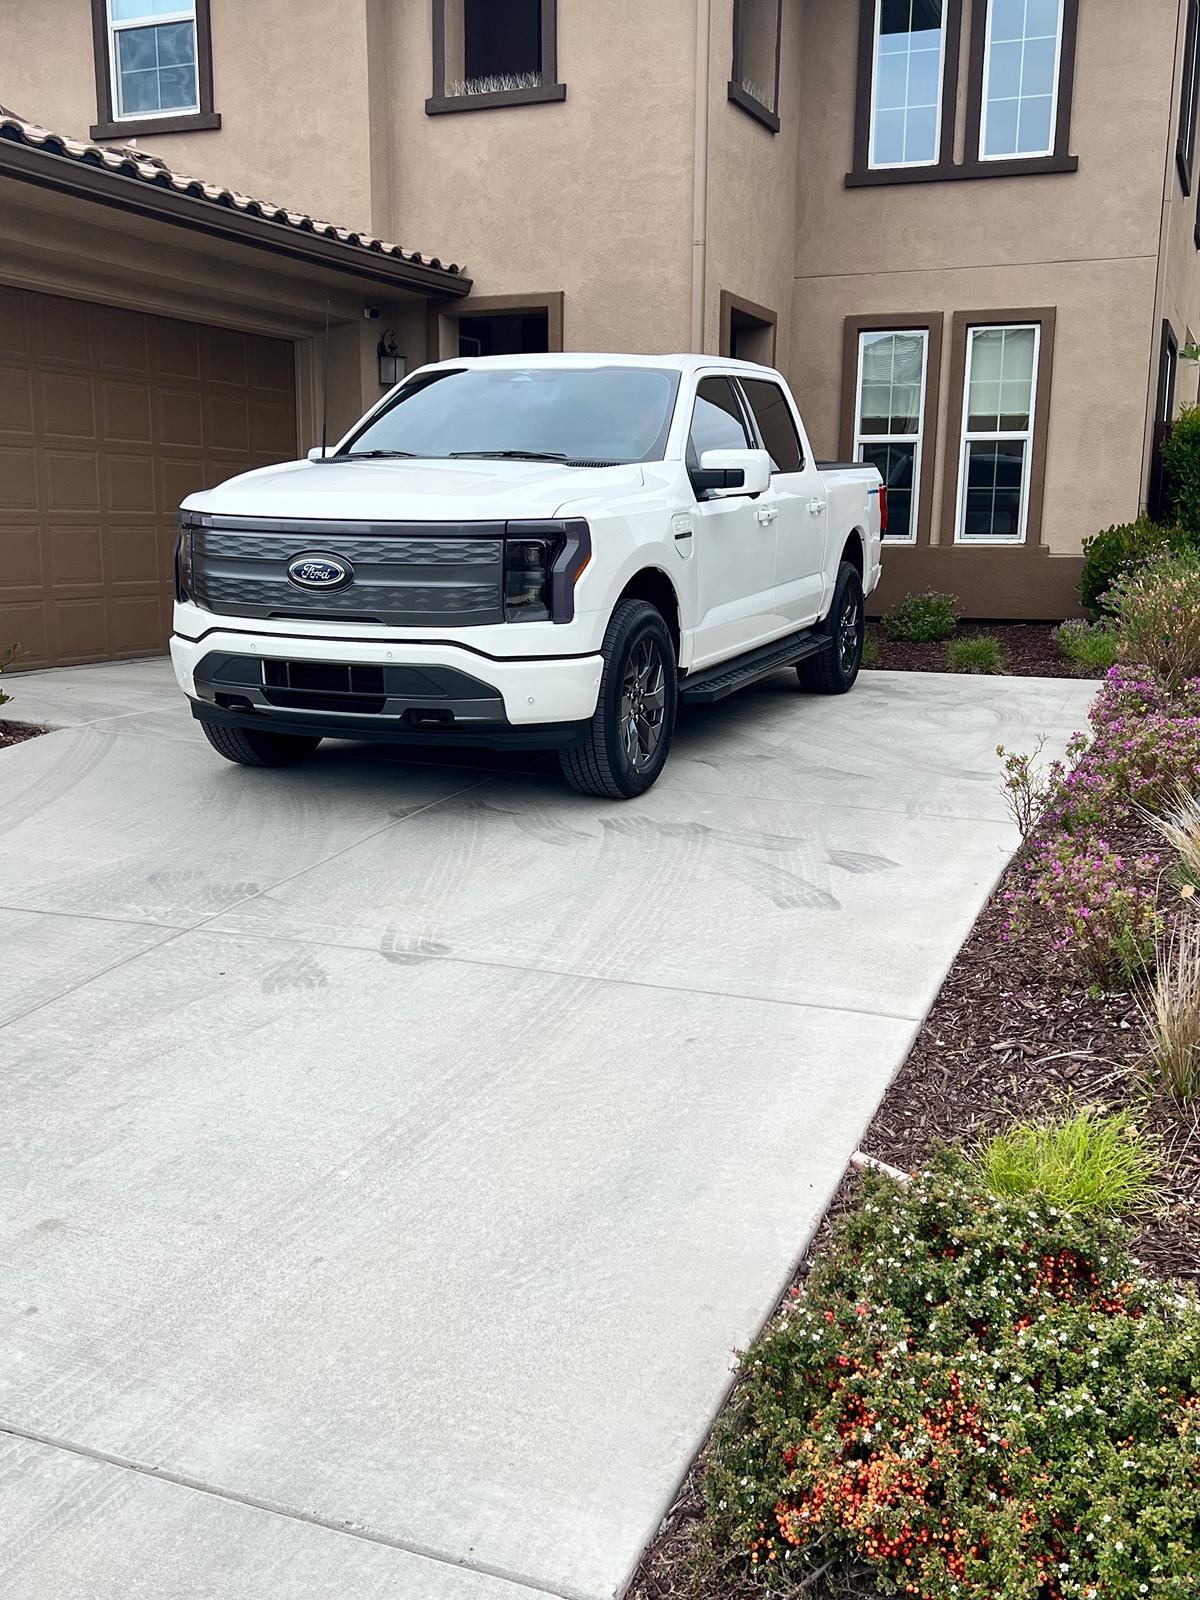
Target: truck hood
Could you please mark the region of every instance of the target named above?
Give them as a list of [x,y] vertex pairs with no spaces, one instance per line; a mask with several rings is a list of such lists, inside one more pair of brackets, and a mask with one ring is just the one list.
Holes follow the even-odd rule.
[[462,521],[547,518],[555,515],[561,506],[640,487],[645,479],[638,464],[604,468],[574,468],[538,462],[457,460],[373,461],[326,463],[294,462],[251,471],[184,500],[184,510],[251,518],[393,521]]

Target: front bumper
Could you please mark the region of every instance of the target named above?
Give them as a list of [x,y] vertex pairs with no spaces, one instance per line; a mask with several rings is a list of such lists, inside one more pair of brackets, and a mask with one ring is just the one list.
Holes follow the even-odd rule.
[[175,635],[170,644],[176,678],[200,719],[354,739],[410,739],[416,742],[559,744],[570,742],[595,711],[603,663],[600,655],[501,661],[456,644],[346,640],[215,630],[198,642]]

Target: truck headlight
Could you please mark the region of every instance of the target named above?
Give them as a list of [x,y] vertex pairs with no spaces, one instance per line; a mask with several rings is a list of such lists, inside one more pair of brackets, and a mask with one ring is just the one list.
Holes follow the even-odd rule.
[[184,602],[194,600],[193,583],[193,530],[199,523],[199,519],[192,514],[180,513],[178,520],[178,536],[175,553],[175,592],[177,601]]
[[591,538],[588,523],[580,518],[549,522],[513,522],[507,523],[504,560],[504,614],[508,622],[547,621],[566,624],[574,619],[575,585],[591,559]]

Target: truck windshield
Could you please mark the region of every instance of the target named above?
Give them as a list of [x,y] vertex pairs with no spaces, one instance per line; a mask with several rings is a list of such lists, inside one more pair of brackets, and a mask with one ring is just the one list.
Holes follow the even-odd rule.
[[566,369],[531,366],[451,369],[422,376],[403,386],[345,447],[342,456],[401,455],[428,458],[469,456],[547,459],[578,465],[642,462],[662,459],[680,374],[653,368],[619,367]]

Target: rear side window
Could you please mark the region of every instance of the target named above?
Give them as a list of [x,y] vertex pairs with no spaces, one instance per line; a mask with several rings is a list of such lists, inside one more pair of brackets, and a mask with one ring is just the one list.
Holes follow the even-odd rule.
[[739,401],[731,382],[725,378],[705,378],[698,387],[688,444],[687,458],[689,469],[698,469],[701,455],[707,450],[726,449],[748,449],[750,444]]
[[754,416],[765,447],[771,457],[773,471],[785,473],[803,470],[804,460],[800,438],[785,393],[779,385],[767,380],[743,379],[742,386]]

